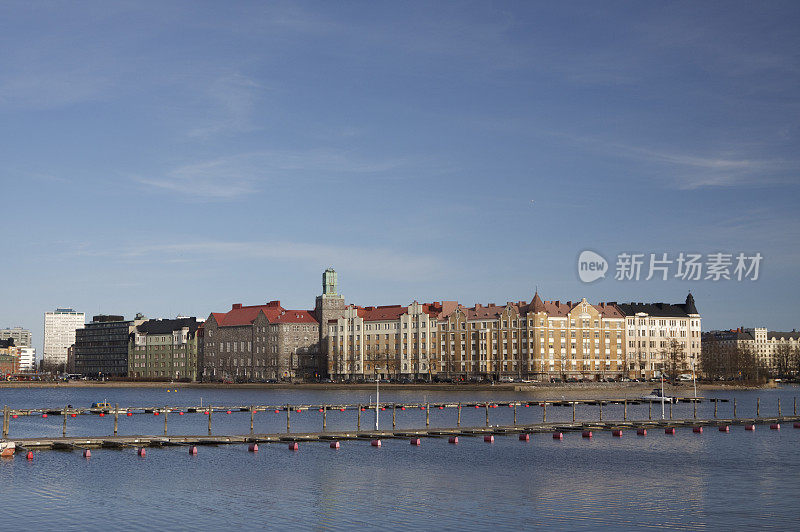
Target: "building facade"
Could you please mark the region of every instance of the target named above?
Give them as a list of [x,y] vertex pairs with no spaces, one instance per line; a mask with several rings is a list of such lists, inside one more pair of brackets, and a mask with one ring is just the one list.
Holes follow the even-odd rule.
[[128,376],[128,358],[129,336],[135,327],[145,321],[140,314],[133,320],[125,320],[123,316],[111,315],[99,315],[93,317],[92,321],[83,328],[76,331],[76,337],[74,349],[74,369],[75,373],[94,378],[124,377]]
[[18,373],[19,371],[19,348],[16,347],[12,338],[0,340],[0,378],[5,379],[8,375]]
[[198,380],[198,329],[200,325],[194,317],[144,321],[136,326],[130,335],[128,350],[128,377],[138,379]]
[[85,326],[85,315],[70,308],[59,308],[52,312],[46,312],[44,318],[44,329],[43,362],[47,365],[53,366],[66,365],[67,361],[67,350],[76,342],[76,330],[81,329]]
[[0,330],[0,340],[6,340],[10,338],[14,340],[14,345],[17,347],[32,347],[32,335],[29,330],[18,327],[1,329]]
[[756,327],[750,328],[740,327],[736,329],[721,331],[711,331],[703,335],[703,351],[710,353],[715,352],[717,346],[724,348],[734,348],[746,351],[753,354],[756,364],[767,373],[774,376],[784,376],[798,373],[800,369],[800,333],[794,330],[790,332],[771,331],[763,327]]
[[695,305],[693,296],[689,294],[683,304],[653,303],[629,303],[615,304],[625,317],[627,336],[627,363],[629,375],[634,378],[651,378],[675,364],[678,372],[700,371],[699,365],[702,341],[701,330],[701,317]]

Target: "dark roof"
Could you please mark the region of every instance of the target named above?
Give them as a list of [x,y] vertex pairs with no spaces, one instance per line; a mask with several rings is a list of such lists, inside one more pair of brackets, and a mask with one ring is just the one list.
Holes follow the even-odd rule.
[[699,314],[695,305],[693,296],[689,293],[684,304],[654,303],[619,303],[616,305],[625,316],[632,316],[638,313],[644,313],[654,317],[687,317],[691,314]]
[[767,335],[768,339],[776,338],[777,339],[783,338],[787,339],[792,338],[796,340],[800,340],[800,332],[794,331],[788,332],[772,331],[768,331]]
[[4,340],[0,338],[0,348],[4,348],[15,347],[14,339],[13,338],[9,338]]
[[188,327],[190,333],[195,333],[199,325],[195,317],[188,318],[169,319],[157,320],[149,320],[144,322],[137,327],[137,331],[144,334],[171,334],[173,331]]

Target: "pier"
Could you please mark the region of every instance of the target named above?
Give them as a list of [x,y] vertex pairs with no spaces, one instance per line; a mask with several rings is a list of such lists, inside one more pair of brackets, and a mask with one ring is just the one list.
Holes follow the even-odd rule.
[[[717,402],[728,402],[715,399],[714,418],[697,419],[696,404],[708,398],[677,398],[676,402],[695,403],[693,418],[672,419],[672,410],[668,419],[652,419],[652,408],[648,408],[648,420],[628,419],[627,405],[647,404],[647,401],[622,399],[580,400],[434,402],[360,404],[242,405],[222,406],[216,405],[194,406],[137,406],[102,408],[77,408],[66,406],[62,408],[15,409],[3,408],[2,438],[14,442],[18,450],[82,450],[102,448],[118,449],[152,447],[276,443],[286,442],[290,443],[359,440],[442,438],[519,435],[607,432],[618,435],[627,430],[645,434],[648,429],[672,429],[689,428],[699,432],[704,427],[744,427],[750,430],[757,425],[769,425],[775,429],[781,423],[793,423],[795,428],[800,428],[796,398],[791,406],[793,415],[784,415],[778,402],[777,415],[761,417],[761,400],[757,400],[755,417],[736,417],[737,400],[733,399],[733,417],[717,417]],[[62,416],[62,437],[35,437],[13,438],[8,436],[14,419],[20,416],[45,416]],[[99,436],[66,436],[68,419],[80,416],[113,416],[113,435]],[[118,435],[119,416],[146,415],[163,416],[164,430],[162,435]],[[208,433],[203,435],[168,435],[168,421],[170,415],[202,415],[208,417]],[[212,420],[215,414],[229,414],[249,412],[249,431],[237,434],[213,434]],[[254,417],[259,411],[285,415],[287,431],[278,433],[258,433],[254,431]],[[291,432],[291,413],[318,412],[322,430],[318,432]],[[392,430],[361,430],[362,412],[392,411]],[[358,413],[355,430],[327,430],[327,417],[330,412],[342,412],[354,409]],[[396,412],[405,410],[425,410],[425,428],[397,428]],[[461,414],[463,408],[482,409],[485,415],[484,426],[461,427]],[[444,427],[430,427],[430,414],[431,410],[453,409],[455,423]],[[572,407],[572,422],[547,421],[547,407]],[[502,407],[513,409],[513,424],[496,425],[491,423],[491,411]],[[541,408],[541,422],[517,423],[518,408]],[[598,407],[596,419],[576,420],[575,405],[594,405]],[[603,406],[611,404],[623,406],[622,419],[603,420]]]

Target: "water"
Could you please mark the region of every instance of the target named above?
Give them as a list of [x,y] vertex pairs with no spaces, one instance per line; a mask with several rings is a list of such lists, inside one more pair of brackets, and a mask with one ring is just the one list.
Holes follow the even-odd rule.
[[[381,449],[362,441],[343,441],[339,450],[330,449],[327,443],[301,443],[299,452],[289,451],[285,444],[263,444],[258,453],[248,453],[245,445],[200,447],[198,456],[189,456],[185,448],[150,448],[142,459],[134,451],[94,450],[88,461],[75,452],[42,451],[29,463],[22,456],[0,461],[0,484],[3,496],[3,530],[202,529],[246,527],[337,530],[359,528],[507,529],[557,527],[572,529],[723,528],[756,526],[760,528],[796,529],[796,505],[800,497],[800,431],[789,425],[776,432],[761,424],[753,434],[734,426],[729,434],[709,429],[702,435],[683,428],[673,437],[654,430],[644,439],[627,430],[621,439],[604,432],[589,440],[569,432],[561,442],[540,434],[523,443],[514,436],[497,437],[492,445],[479,438],[462,437],[456,446],[443,439],[423,439],[420,448],[401,440],[384,440]],[[370,393],[254,391],[228,390],[183,390],[174,395],[163,390],[114,389],[97,398],[97,391],[81,389],[0,389],[0,403],[15,407],[81,405],[104,399],[124,405],[194,405],[201,397],[216,404],[253,404],[366,402]],[[736,393],[740,416],[753,415],[756,397],[761,397],[762,415],[773,415],[780,396],[785,414],[791,414],[792,400],[800,391],[796,388]],[[43,430],[61,434],[61,417],[12,420],[11,435],[42,435]],[[161,417],[139,415],[120,419],[120,432],[158,434],[164,429]],[[71,434],[111,433],[112,417],[81,416],[69,420]],[[524,399],[520,393],[427,393],[430,401]],[[205,415],[170,416],[170,433],[206,433]],[[249,432],[249,413],[214,415],[214,431]],[[285,414],[259,413],[255,430],[285,431]],[[321,413],[292,414],[293,432],[321,428]],[[356,412],[328,412],[329,428],[354,428]],[[399,426],[424,426],[424,411],[398,411]],[[380,394],[385,401],[420,401],[419,392],[389,392]],[[462,425],[483,425],[484,410],[463,409]],[[452,425],[455,410],[431,411],[431,425]],[[518,409],[519,422],[540,421],[541,408]],[[571,408],[550,407],[547,420],[571,420]],[[511,422],[511,408],[491,409],[492,423]],[[630,406],[629,416],[647,419],[647,408]],[[699,417],[711,417],[714,405],[705,402],[698,409]],[[692,417],[692,405],[676,405],[674,414]],[[598,407],[582,407],[578,417],[596,417]],[[607,406],[603,418],[621,418],[621,412]],[[730,416],[731,403],[720,403],[718,414]],[[380,423],[391,427],[391,414],[387,409]],[[375,421],[363,412],[363,427]]]

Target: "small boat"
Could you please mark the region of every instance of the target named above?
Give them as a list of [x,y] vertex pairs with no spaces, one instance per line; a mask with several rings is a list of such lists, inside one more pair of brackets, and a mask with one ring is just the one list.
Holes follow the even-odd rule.
[[660,389],[654,389],[647,395],[643,396],[640,398],[642,401],[661,402],[673,403],[677,401],[675,398],[663,395]]
[[0,441],[0,456],[5,457],[9,457],[14,455],[15,449],[15,443],[11,441]]

